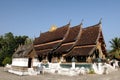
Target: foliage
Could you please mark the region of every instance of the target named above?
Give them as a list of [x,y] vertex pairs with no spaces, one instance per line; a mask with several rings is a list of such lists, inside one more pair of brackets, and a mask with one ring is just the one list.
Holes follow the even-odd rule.
[[9,33],[4,34],[6,35],[1,35],[0,38],[0,66],[3,66],[5,62],[4,63],[4,59],[6,62],[6,57],[8,61],[8,59],[7,57],[9,57],[11,60],[13,53],[14,53],[16,48],[21,44],[25,44],[25,40],[29,37],[27,36],[14,36],[13,33],[9,32]]
[[112,50],[110,52],[113,58],[114,57],[118,59],[120,59],[120,38],[116,37],[110,41],[111,46]]
[[91,68],[88,73],[91,74],[95,74],[95,73],[94,69]]
[[3,61],[2,63],[3,65],[10,64],[11,64],[12,60],[10,57],[6,57]]
[[28,38],[25,40],[25,44],[32,44],[33,43],[33,39]]

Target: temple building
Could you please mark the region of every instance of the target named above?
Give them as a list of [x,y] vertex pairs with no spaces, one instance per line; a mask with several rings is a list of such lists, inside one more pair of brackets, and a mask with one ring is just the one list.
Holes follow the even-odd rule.
[[98,24],[84,28],[81,26],[83,26],[82,23],[76,26],[70,27],[70,23],[68,23],[68,24],[58,28],[55,27],[57,26],[52,27],[49,31],[42,33],[41,33],[39,37],[35,38],[33,45],[36,53],[38,56],[39,61],[48,62],[71,62],[74,57],[77,62],[91,62],[95,59],[97,58],[104,59],[106,58],[106,47],[103,35],[102,30],[101,22],[98,23]]
[[33,68],[33,69],[37,68],[37,65],[39,61],[38,62],[37,56],[33,47],[33,44],[27,44],[25,45],[19,45],[19,46],[16,50],[12,57],[12,68],[13,69],[9,70],[9,72],[17,74],[26,75],[24,74],[28,73],[28,68]]

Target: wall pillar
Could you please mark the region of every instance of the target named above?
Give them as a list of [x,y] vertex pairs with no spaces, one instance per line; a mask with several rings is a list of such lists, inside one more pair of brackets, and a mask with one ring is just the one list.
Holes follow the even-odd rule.
[[72,69],[75,69],[75,62],[72,62]]

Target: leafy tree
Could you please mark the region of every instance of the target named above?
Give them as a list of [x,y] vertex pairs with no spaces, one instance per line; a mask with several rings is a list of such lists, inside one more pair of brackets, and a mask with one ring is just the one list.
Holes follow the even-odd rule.
[[10,57],[6,57],[3,61],[2,63],[3,65],[10,64],[11,64],[12,59]]
[[5,35],[0,36],[0,66],[2,66],[7,63],[4,61],[6,61],[6,57],[8,61],[8,59],[7,57],[9,57],[11,60],[13,53],[14,53],[16,48],[21,44],[25,44],[25,42],[28,37],[29,36],[14,36],[13,33],[9,32],[10,33],[6,33]]
[[15,39],[16,43],[23,44],[25,44],[25,40],[29,37],[27,36],[15,36]]
[[115,58],[120,59],[120,38],[116,37],[110,41],[111,46],[112,50],[110,51],[111,55]]
[[28,38],[25,40],[25,44],[32,44],[33,43],[33,39]]

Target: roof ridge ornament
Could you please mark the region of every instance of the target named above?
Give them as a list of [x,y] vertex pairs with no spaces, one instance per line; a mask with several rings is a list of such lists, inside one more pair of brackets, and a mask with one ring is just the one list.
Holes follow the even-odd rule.
[[41,29],[40,32],[39,36],[40,36],[42,32],[41,33]]
[[83,20],[82,18],[80,25],[83,25],[84,18]]
[[80,26],[82,29],[84,19],[83,18],[78,26]]
[[102,19],[101,17],[98,24],[100,27],[101,29],[102,27]]
[[67,24],[70,25],[72,20],[70,19],[69,23]]
[[57,28],[57,26],[56,25],[52,25],[50,28],[49,32],[52,32],[56,30]]
[[102,24],[102,19],[101,17],[98,24]]

